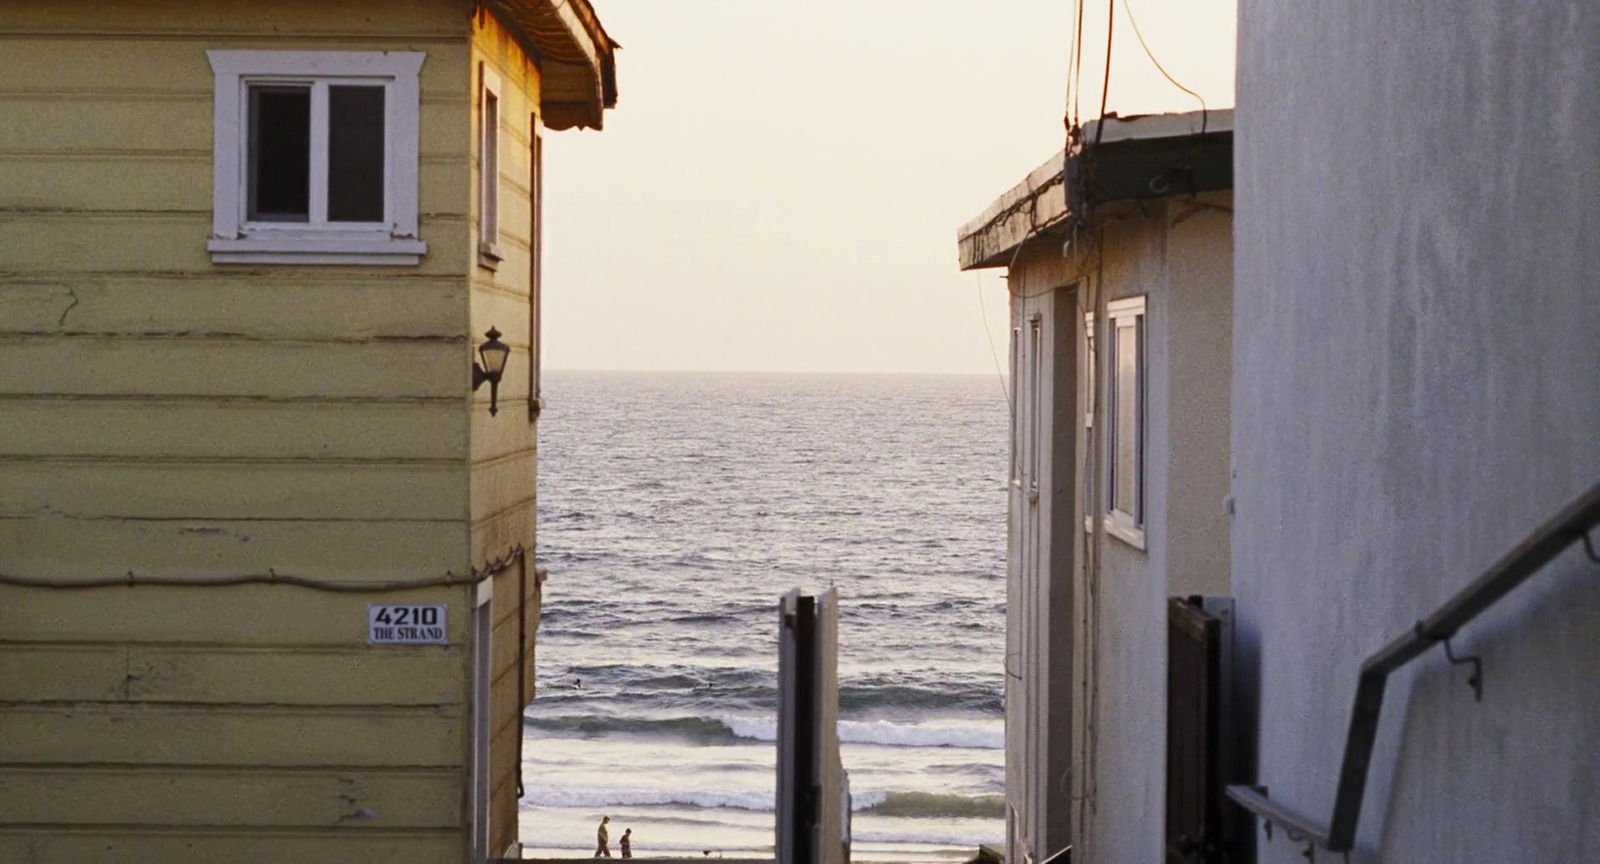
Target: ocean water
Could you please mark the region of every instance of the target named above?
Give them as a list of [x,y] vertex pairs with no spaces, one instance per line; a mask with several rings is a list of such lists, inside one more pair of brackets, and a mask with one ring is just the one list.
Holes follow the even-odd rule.
[[613,854],[623,829],[632,828],[635,856],[772,856],[778,600],[789,588],[840,590],[841,740],[854,798],[853,855],[857,860],[953,860],[1003,838],[1003,692],[1006,412],[1003,392],[993,376],[865,376],[549,372],[540,427],[539,560],[550,569],[538,646],[536,700],[526,712],[521,836],[529,855],[592,855],[599,817],[610,815]]

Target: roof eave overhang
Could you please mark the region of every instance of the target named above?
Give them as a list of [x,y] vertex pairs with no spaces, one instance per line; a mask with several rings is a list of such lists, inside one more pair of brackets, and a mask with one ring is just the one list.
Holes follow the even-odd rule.
[[1106,119],[1103,133],[1094,122],[1076,132],[1069,150],[1057,154],[957,232],[961,270],[1008,266],[1024,248],[1063,241],[1074,225],[1089,225],[1097,209],[1114,202],[1193,195],[1232,188],[1232,111]]
[[505,23],[539,66],[541,78],[540,118],[545,128],[556,131],[575,128],[603,128],[604,112],[616,104],[615,48],[620,47],[608,36],[588,0],[486,0],[486,5]]
[[1056,154],[1029,174],[1022,183],[1002,195],[981,214],[958,230],[958,249],[961,270],[968,270],[1007,266],[1024,245],[1043,241],[1052,231],[1064,231],[1069,215],[1063,180],[1065,152]]
[[1078,147],[1067,159],[1066,179],[1070,207],[1073,212],[1085,214],[1086,223],[1098,207],[1114,202],[1196,195],[1201,193],[1233,189],[1232,155],[1233,131],[1226,129],[1176,137],[1130,139]]

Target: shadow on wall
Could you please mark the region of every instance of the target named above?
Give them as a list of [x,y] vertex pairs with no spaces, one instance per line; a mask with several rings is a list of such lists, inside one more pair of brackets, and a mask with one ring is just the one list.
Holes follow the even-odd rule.
[[[1482,701],[1469,684],[1471,663],[1451,664],[1440,647],[1424,658],[1409,679],[1389,681],[1390,696],[1406,702],[1385,716],[1403,719],[1401,726],[1383,723],[1369,783],[1385,784],[1374,789],[1352,860],[1415,861],[1430,860],[1533,861],[1523,840],[1532,833],[1541,837],[1540,861],[1600,861],[1600,819],[1573,825],[1564,815],[1600,812],[1600,677],[1593,673],[1600,668],[1600,566],[1587,560],[1577,544],[1526,585],[1451,640],[1457,659],[1477,655],[1482,661]],[[1519,807],[1516,830],[1506,830],[1506,803],[1549,801],[1550,807]],[[1363,839],[1380,837],[1379,849]]]
[[[1250,614],[1236,614],[1234,618],[1233,659],[1232,743],[1237,776],[1254,779],[1259,777],[1259,736],[1261,705],[1261,633]],[[1238,846],[1239,861],[1257,861],[1256,848],[1260,841],[1256,833],[1259,829],[1254,816],[1241,808],[1227,801],[1222,812],[1224,836],[1234,839]]]

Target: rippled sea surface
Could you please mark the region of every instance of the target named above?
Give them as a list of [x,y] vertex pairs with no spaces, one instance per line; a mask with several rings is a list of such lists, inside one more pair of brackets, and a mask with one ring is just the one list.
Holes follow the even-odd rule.
[[550,569],[537,657],[537,698],[527,712],[521,835],[531,855],[592,855],[598,819],[610,815],[613,854],[623,829],[632,828],[634,855],[772,856],[778,598],[790,588],[840,590],[841,739],[854,795],[853,856],[859,860],[933,860],[969,856],[978,843],[1002,840],[1006,407],[995,377],[565,372],[545,376],[546,408],[540,423],[539,560]]

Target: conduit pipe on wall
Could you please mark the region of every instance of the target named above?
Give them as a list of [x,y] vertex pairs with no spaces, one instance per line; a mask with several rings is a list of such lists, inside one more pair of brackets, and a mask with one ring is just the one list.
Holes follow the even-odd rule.
[[254,584],[284,585],[321,591],[349,593],[376,593],[411,590],[441,586],[474,585],[492,577],[525,559],[526,548],[519,546],[513,548],[504,558],[488,562],[483,568],[459,575],[448,570],[444,575],[410,580],[372,581],[344,581],[280,574],[270,569],[264,574],[242,574],[226,576],[188,578],[171,576],[139,575],[131,571],[122,576],[94,577],[86,579],[18,576],[0,573],[0,585],[61,590],[71,590],[116,587],[156,586],[175,587],[220,587]]

